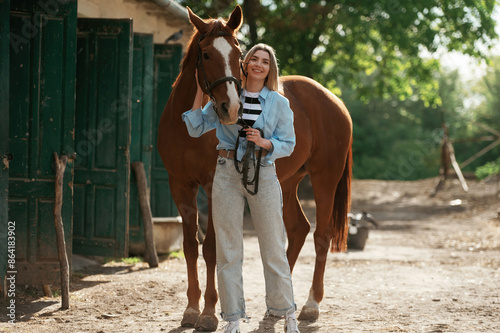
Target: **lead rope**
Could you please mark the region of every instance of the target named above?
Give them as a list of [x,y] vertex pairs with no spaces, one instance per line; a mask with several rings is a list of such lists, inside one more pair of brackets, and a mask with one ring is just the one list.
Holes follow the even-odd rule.
[[[258,152],[257,157],[257,161],[255,161],[255,143],[250,141],[249,140],[242,161],[242,167],[241,171],[238,165],[237,154],[239,143],[240,137],[238,133],[238,136],[235,146],[234,163],[236,171],[240,174],[242,174],[242,183],[247,192],[252,195],[256,195],[258,191],[260,169],[261,163],[262,153],[263,149],[261,148]],[[249,175],[250,161],[251,159],[255,170],[253,179],[249,181],[248,179]],[[241,125],[244,129],[249,127],[241,117],[236,124]],[[254,184],[254,189],[252,192],[248,187]],[[259,129],[261,136],[263,136],[263,131]]]

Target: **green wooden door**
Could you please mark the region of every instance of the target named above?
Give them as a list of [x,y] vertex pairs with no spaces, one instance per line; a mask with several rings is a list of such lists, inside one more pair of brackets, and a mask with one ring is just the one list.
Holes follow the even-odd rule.
[[77,38],[77,76],[75,139],[75,150],[76,154],[75,165],[73,249],[74,253],[90,255],[121,257],[128,256],[128,227],[129,205],[130,167],[129,147],[130,143],[130,130],[132,46],[132,20],[90,19],[79,19]]
[[[134,34],[133,64],[132,83],[132,93],[131,134],[130,157],[131,163],[137,161],[143,162],[149,189],[151,182],[151,160],[153,145],[152,131],[153,127],[152,118],[152,108],[153,92],[155,88],[153,79],[154,75],[153,60],[153,35],[147,34]],[[135,175],[132,170],[130,189],[129,248],[131,253],[136,254],[143,253],[145,248],[142,217],[139,204],[138,191]]]
[[6,288],[5,279],[7,270],[8,248],[7,244],[8,236],[8,195],[9,149],[9,57],[10,53],[9,46],[10,18],[10,0],[0,0],[0,77],[5,79],[0,80],[0,100],[4,102],[0,104],[0,133],[0,289],[3,293],[0,293],[0,298],[6,294]]
[[[12,1],[10,16],[11,41],[10,50],[9,148],[14,154],[9,170],[9,191],[8,208],[9,220],[15,222],[16,234],[16,256],[17,284],[46,284],[59,283],[59,266],[53,214],[55,192],[53,162],[53,153],[68,154],[74,144],[75,86],[76,24],[77,0],[73,1],[58,2],[57,6],[46,6],[44,2],[30,1]],[[67,166],[64,180],[62,216],[65,231],[67,250],[71,263],[72,189],[72,161]]]
[[179,66],[182,55],[182,49],[181,45],[161,45],[159,44],[154,46],[154,67],[155,71],[154,84],[155,86],[153,104],[154,116],[153,135],[154,141],[153,156],[151,170],[151,197],[152,215],[155,217],[165,217],[178,216],[178,212],[170,192],[168,178],[168,174],[163,164],[157,149],[156,141],[158,134],[158,128],[160,119],[165,106],[172,90],[172,85],[179,73]]

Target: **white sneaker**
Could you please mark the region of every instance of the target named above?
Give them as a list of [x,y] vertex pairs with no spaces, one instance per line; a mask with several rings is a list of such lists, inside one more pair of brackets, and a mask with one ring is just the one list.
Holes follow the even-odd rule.
[[239,322],[240,321],[231,321],[227,322],[226,326],[223,327],[223,333],[240,333]]
[[300,333],[299,329],[298,328],[297,320],[294,315],[293,317],[287,317],[285,321],[285,333]]

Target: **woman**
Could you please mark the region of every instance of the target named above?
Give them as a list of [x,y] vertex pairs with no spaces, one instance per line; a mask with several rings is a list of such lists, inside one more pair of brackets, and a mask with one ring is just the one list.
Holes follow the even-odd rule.
[[[266,44],[257,44],[247,54],[243,63],[246,76],[243,81],[244,92],[242,98],[244,111],[242,118],[249,128],[242,128],[238,125],[221,125],[210,101],[202,110],[201,103],[203,93],[199,85],[192,109],[183,114],[183,119],[191,136],[198,137],[214,128],[219,141],[217,148],[219,152],[218,162],[213,182],[212,195],[213,218],[216,237],[217,271],[219,292],[223,319],[227,321],[224,332],[239,333],[239,319],[246,318],[242,277],[243,249],[243,216],[246,199],[250,208],[255,229],[258,237],[266,284],[266,295],[267,315],[285,316],[285,333],[299,333],[295,314],[296,306],[294,302],[291,275],[285,249],[286,236],[282,215],[282,197],[274,163],[275,159],[291,155],[295,144],[295,136],[293,124],[293,115],[287,99],[278,93],[278,68],[274,50]],[[232,160],[235,154],[240,163],[249,141],[255,143],[257,149],[263,149],[258,190],[257,195],[251,195],[244,187]],[[238,152],[233,151],[238,140]]]

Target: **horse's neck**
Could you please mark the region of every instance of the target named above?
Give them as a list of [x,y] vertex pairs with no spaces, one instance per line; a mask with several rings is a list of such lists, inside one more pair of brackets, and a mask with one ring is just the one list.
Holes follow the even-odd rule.
[[181,119],[180,115],[186,111],[190,110],[192,107],[196,93],[197,86],[195,80],[195,71],[187,69],[181,73],[181,75],[173,88],[172,93],[173,97],[172,102],[173,103],[170,107],[170,111],[169,113],[172,119],[179,120]]

